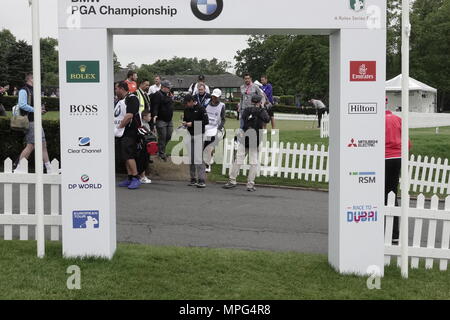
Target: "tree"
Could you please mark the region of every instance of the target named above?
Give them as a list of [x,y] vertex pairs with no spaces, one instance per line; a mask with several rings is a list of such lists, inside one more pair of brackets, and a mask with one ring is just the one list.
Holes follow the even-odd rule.
[[11,85],[18,87],[22,86],[24,82],[24,78],[27,72],[32,72],[32,47],[24,41],[20,40],[12,45],[6,54],[6,59],[8,66],[8,71],[6,77]]
[[416,0],[413,5],[411,19],[412,24],[411,45],[411,75],[419,80],[437,88],[438,90],[438,109],[441,110],[450,106],[450,67],[450,0]]
[[113,54],[114,73],[115,73],[119,72],[121,68],[121,64],[118,60],[118,58],[115,52]]
[[387,62],[387,79],[391,79],[401,73],[401,6],[401,0],[388,0],[387,5]]
[[274,85],[275,94],[286,94],[295,95],[299,94],[305,98],[319,98],[327,101],[329,89],[329,41],[327,36],[296,36],[288,46],[283,51],[274,64],[269,68],[268,75]]
[[40,40],[41,54],[42,85],[45,87],[50,86],[59,86],[59,69],[58,52],[56,49],[58,45],[58,40],[48,37]]
[[16,38],[14,36],[9,30],[5,29],[4,29],[0,31],[0,84],[1,86],[4,82],[8,80],[8,68],[9,64],[7,59],[7,55],[10,50],[10,48],[14,46],[16,42]]
[[225,61],[220,61],[214,57],[212,60],[204,59],[199,60],[196,58],[174,57],[168,61],[167,59],[159,60],[150,65],[144,64],[136,70],[138,72],[140,79],[146,78],[151,79],[155,75],[195,75],[206,74],[213,75],[226,73],[228,68],[230,67],[230,63]]
[[258,79],[263,75],[267,73],[269,68],[274,64],[277,59],[288,45],[293,41],[294,37],[292,36],[281,35],[269,36],[254,35],[249,37],[247,42],[249,47],[243,50],[237,52],[235,58],[236,64],[235,66],[237,75],[241,76],[245,73],[250,73],[254,79]]

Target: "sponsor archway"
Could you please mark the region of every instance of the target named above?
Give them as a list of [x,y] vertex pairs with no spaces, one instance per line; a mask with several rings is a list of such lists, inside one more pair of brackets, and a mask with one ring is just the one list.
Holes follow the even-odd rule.
[[[275,2],[268,0],[113,0],[84,1],[61,0],[59,4],[59,31],[61,107],[61,152],[64,169],[62,179],[63,235],[63,253],[65,257],[88,256],[112,257],[116,249],[116,224],[113,122],[113,35],[166,34],[172,35],[195,34],[307,34],[330,35],[330,176],[329,209],[329,262],[338,272],[366,274],[369,266],[377,266],[383,271],[384,257],[384,219],[382,209],[384,205],[384,102],[385,98],[386,0],[279,0]],[[87,191],[69,189],[71,185],[85,175],[89,176],[93,183],[101,184],[102,188]],[[355,141],[367,141],[361,148]]]

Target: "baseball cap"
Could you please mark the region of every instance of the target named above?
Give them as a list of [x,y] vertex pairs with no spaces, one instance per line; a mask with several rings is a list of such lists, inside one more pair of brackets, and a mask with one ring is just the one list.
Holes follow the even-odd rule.
[[212,94],[212,96],[219,98],[222,96],[222,91],[219,89],[215,89]]
[[256,94],[252,96],[251,101],[254,104],[260,103],[262,101],[262,97],[259,95]]
[[172,88],[172,85],[170,81],[168,80],[164,80],[161,82],[161,86],[168,88]]

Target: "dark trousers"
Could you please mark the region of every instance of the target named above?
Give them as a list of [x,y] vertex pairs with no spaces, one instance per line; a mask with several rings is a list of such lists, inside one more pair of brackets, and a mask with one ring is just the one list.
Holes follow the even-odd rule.
[[321,122],[322,118],[325,113],[325,112],[329,113],[329,108],[322,108],[317,111],[318,119],[318,125],[319,129],[321,126]]
[[[398,188],[401,171],[401,159],[386,159],[385,162],[385,205],[387,205],[388,200],[388,196],[390,192],[394,192],[396,195],[395,206],[398,206],[398,202],[397,198],[398,194]],[[393,235],[393,239],[399,239],[399,217],[394,217]]]
[[173,131],[173,125],[172,121],[168,122],[166,122],[161,120],[157,120],[156,125],[158,136],[158,143],[159,155],[163,157],[167,156],[166,155],[166,147],[170,140],[171,140]]
[[195,140],[194,136],[191,136],[190,143],[188,147],[190,155],[190,174],[191,180],[196,180],[204,183],[206,179],[206,169],[205,164],[203,160],[203,147],[202,138],[197,139],[197,143],[200,143],[200,148],[195,145]]

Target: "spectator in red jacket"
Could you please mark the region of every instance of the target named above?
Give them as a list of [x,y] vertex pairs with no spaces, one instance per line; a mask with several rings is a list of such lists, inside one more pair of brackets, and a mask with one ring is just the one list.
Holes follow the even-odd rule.
[[[398,188],[401,170],[402,137],[402,119],[394,114],[390,111],[386,109],[386,125],[385,148],[385,204],[387,205],[389,192],[393,192],[398,196]],[[399,217],[394,217],[393,238],[393,243],[398,245],[399,239]],[[395,206],[398,206],[398,202],[396,198]],[[411,143],[409,143],[409,148],[411,148]],[[387,105],[387,98],[386,103]]]

